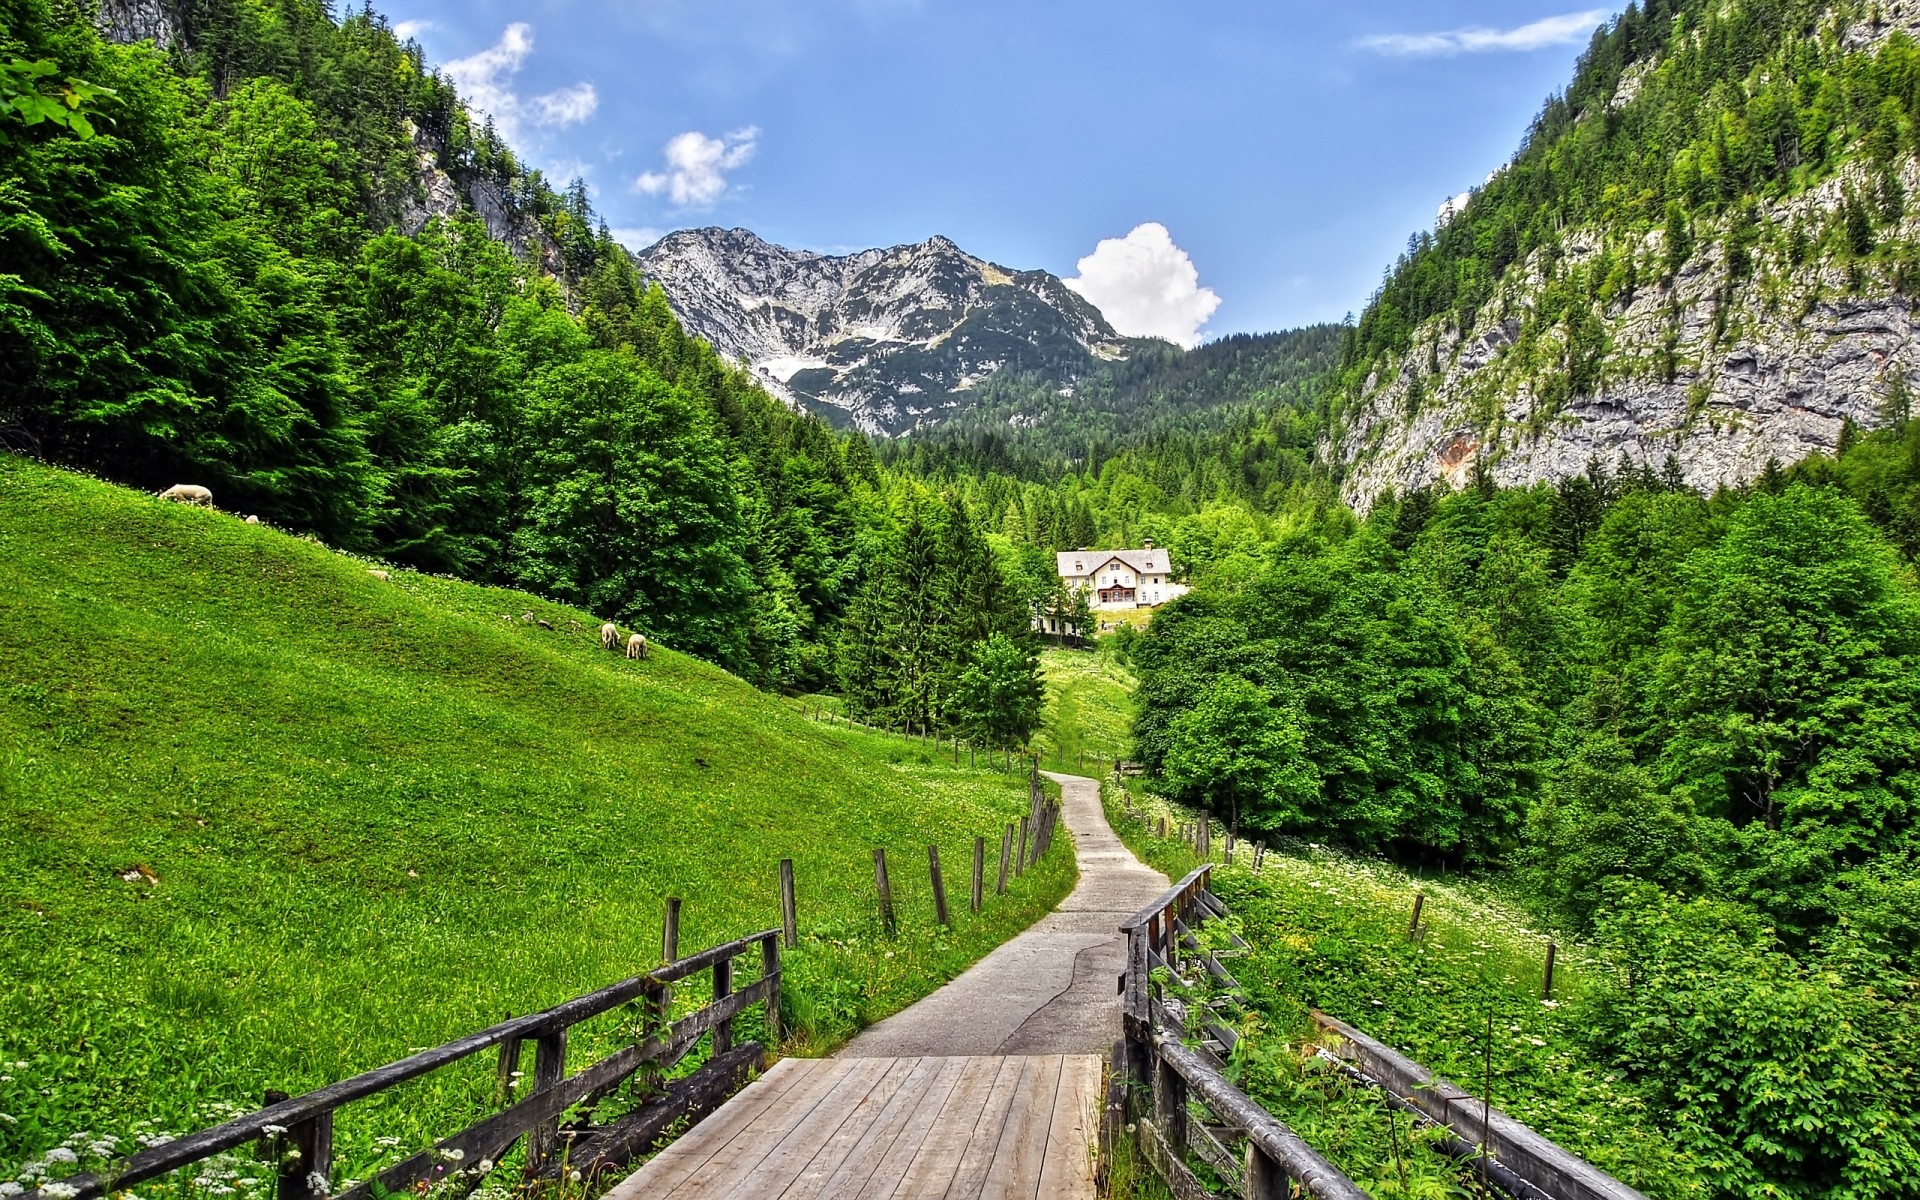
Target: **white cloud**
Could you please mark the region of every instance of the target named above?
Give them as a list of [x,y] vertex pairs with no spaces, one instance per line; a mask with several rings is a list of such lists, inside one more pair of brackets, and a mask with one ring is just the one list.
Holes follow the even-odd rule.
[[1470,190],[1450,198],[1441,205],[1438,210],[1436,220],[1438,225],[1445,225],[1465,210],[1473,195]]
[[665,235],[665,231],[657,228],[649,227],[614,228],[609,231],[614,241],[630,251],[638,252],[651,246]]
[[635,188],[650,196],[665,195],[676,208],[711,208],[729,189],[728,173],[746,164],[757,150],[758,128],[750,126],[715,138],[696,131],[682,133],[669,140],[664,149],[666,169],[660,172],[649,171],[636,178]]
[[1594,9],[1548,17],[1510,29],[1471,27],[1439,32],[1385,34],[1361,38],[1356,44],[1362,48],[1400,57],[1454,56],[1460,54],[1508,51],[1522,52],[1587,40],[1595,28],[1611,16],[1609,9]]
[[1138,225],[1123,238],[1102,239],[1091,254],[1077,261],[1078,276],[1062,281],[1099,309],[1116,331],[1125,336],[1163,338],[1189,348],[1199,343],[1201,328],[1221,303],[1219,295],[1198,285],[1198,272],[1188,254],[1175,244],[1165,226],[1154,221]]
[[411,19],[398,22],[392,28],[392,32],[397,41],[404,43],[413,40],[417,40],[420,35],[436,27],[436,23],[430,20],[420,19]]
[[583,122],[597,110],[597,93],[592,84],[583,82],[539,96],[524,99],[512,88],[512,81],[534,49],[533,27],[525,22],[509,24],[498,43],[471,56],[446,63],[442,69],[473,110],[491,116],[499,133],[510,143],[522,148],[526,127],[556,128]]

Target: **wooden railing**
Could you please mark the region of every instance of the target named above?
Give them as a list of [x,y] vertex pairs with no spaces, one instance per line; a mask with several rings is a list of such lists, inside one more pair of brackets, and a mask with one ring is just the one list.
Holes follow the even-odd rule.
[[[1212,864],[1199,867],[1121,927],[1128,940],[1127,969],[1121,980],[1125,1037],[1114,1070],[1128,1093],[1120,1102],[1147,1160],[1181,1200],[1210,1200],[1213,1194],[1188,1165],[1188,1153],[1206,1163],[1231,1193],[1249,1200],[1273,1200],[1302,1194],[1324,1200],[1361,1200],[1368,1194],[1226,1079],[1223,1060],[1240,1040],[1233,1027],[1208,1008],[1191,1014],[1156,981],[1155,972],[1191,993],[1203,970],[1224,1008],[1236,1007],[1240,988],[1220,958],[1247,948],[1235,934],[1229,950],[1209,951],[1193,933],[1210,918],[1228,915],[1226,906],[1209,891]],[[1316,1026],[1333,1041],[1321,1054],[1358,1083],[1383,1090],[1392,1106],[1444,1131],[1443,1145],[1489,1183],[1519,1200],[1647,1200],[1642,1194],[1351,1026],[1315,1011]],[[1200,1034],[1198,1047],[1185,1044],[1190,1027]],[[1119,1121],[1110,1121],[1104,1136],[1116,1137]],[[1215,1119],[1196,1119],[1195,1103]],[[1227,1143],[1242,1143],[1236,1155]]]
[[[1230,1052],[1237,1038],[1230,1027],[1208,1016],[1199,1022],[1213,1044],[1191,1049],[1183,1040],[1186,1023],[1153,976],[1159,970],[1176,981],[1184,978],[1183,969],[1203,969],[1230,994],[1239,987],[1216,955],[1203,949],[1191,931],[1226,908],[1208,890],[1212,866],[1202,865],[1120,927],[1127,938],[1127,969],[1122,978],[1124,1039],[1114,1073],[1128,1081],[1128,1116],[1145,1157],[1180,1200],[1210,1200],[1213,1194],[1187,1164],[1189,1151],[1207,1163],[1235,1194],[1250,1200],[1282,1200],[1297,1193],[1323,1200],[1365,1200],[1368,1195],[1283,1124],[1227,1080],[1215,1050]],[[1213,1122],[1197,1119],[1192,1110],[1196,1102],[1214,1117]],[[1243,1144],[1238,1156],[1227,1146],[1230,1140]]]
[[[730,941],[540,1012],[519,1017],[297,1097],[275,1096],[259,1111],[119,1159],[99,1173],[69,1177],[27,1194],[20,1200],[91,1200],[160,1177],[248,1143],[260,1143],[278,1167],[278,1200],[371,1200],[375,1187],[396,1193],[464,1171],[477,1181],[480,1163],[495,1164],[525,1136],[524,1173],[529,1180],[554,1176],[562,1162],[586,1178],[612,1170],[644,1151],[677,1119],[712,1110],[765,1062],[761,1043],[734,1044],[734,1020],[756,1004],[763,1005],[768,1040],[777,1045],[780,1034],[780,929]],[[373,1180],[333,1193],[333,1134],[335,1113],[342,1108],[490,1049],[498,1049],[498,1094],[503,1102],[513,1095],[525,1042],[535,1045],[531,1093],[461,1131],[380,1172]],[[637,1000],[641,1031],[630,1044],[572,1075],[566,1069],[568,1032],[573,1026]],[[685,1078],[655,1086],[658,1096],[614,1122],[592,1125],[591,1108],[644,1066],[664,1073],[710,1033],[710,1059]],[[711,1000],[688,1016],[669,1022],[672,984],[711,971]],[[734,989],[734,963],[758,946],[762,976],[747,987]],[[587,1117],[562,1130],[561,1115],[578,1108]]]

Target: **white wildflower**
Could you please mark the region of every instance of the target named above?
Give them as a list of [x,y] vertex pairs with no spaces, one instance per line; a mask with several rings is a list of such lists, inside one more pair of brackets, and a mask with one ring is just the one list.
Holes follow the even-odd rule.
[[319,1196],[329,1195],[331,1191],[330,1181],[326,1175],[317,1171],[309,1173],[306,1179],[307,1188],[311,1194]]
[[577,1183],[581,1182],[582,1176],[580,1170],[571,1170],[568,1177],[570,1182]]
[[261,1180],[254,1178],[243,1178],[236,1181],[239,1187],[246,1188],[253,1188],[260,1185]]
[[401,1138],[390,1136],[384,1136],[376,1139],[376,1144],[383,1148],[391,1148],[398,1147],[401,1143]]
[[477,1169],[480,1173],[485,1174],[491,1172],[494,1168],[495,1164],[490,1158],[482,1158],[477,1165]]
[[11,1197],[23,1194],[24,1188],[20,1183],[12,1181],[0,1182],[0,1197]]
[[60,1146],[47,1151],[44,1157],[48,1163],[73,1164],[78,1163],[78,1157],[74,1150],[65,1146]]
[[69,1184],[56,1182],[44,1184],[40,1189],[40,1195],[48,1200],[72,1200],[79,1195],[79,1188]]
[[1535,1047],[1543,1047],[1547,1044],[1544,1039],[1537,1037],[1530,1037],[1526,1040]]
[[288,1127],[276,1124],[267,1124],[262,1127],[262,1134],[269,1136],[280,1136],[285,1135],[288,1131]]

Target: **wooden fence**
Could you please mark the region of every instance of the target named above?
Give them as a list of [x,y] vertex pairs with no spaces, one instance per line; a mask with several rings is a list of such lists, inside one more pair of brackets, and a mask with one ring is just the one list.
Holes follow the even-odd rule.
[[[27,1194],[21,1200],[91,1200],[163,1176],[248,1143],[259,1143],[266,1159],[278,1164],[278,1200],[370,1200],[375,1186],[394,1193],[437,1183],[462,1170],[477,1180],[480,1163],[495,1164],[525,1137],[524,1174],[529,1179],[551,1178],[563,1162],[586,1177],[614,1169],[641,1153],[679,1118],[709,1112],[765,1062],[761,1042],[734,1043],[733,1021],[754,1005],[763,1005],[769,1040],[778,1043],[780,1026],[779,929],[728,942],[534,1014],[513,1019],[295,1098],[269,1093],[266,1107],[228,1122],[118,1159],[100,1173],[70,1177]],[[334,1193],[332,1145],[336,1113],[344,1107],[488,1050],[497,1050],[499,1110],[439,1143],[380,1172],[375,1179]],[[569,1076],[566,1061],[569,1028],[636,1001],[644,1032],[630,1044]],[[708,1034],[712,1056],[682,1080],[652,1083],[653,1097],[633,1112],[601,1126],[591,1123],[594,1106],[643,1068],[660,1074],[678,1063]],[[712,1000],[678,1021],[668,1021],[671,984],[710,971]],[[758,947],[761,976],[746,987],[734,988],[734,962]],[[525,1042],[535,1045],[531,1093],[512,1101]],[[570,1109],[585,1114],[564,1130],[559,1121]]]
[[[1127,938],[1127,966],[1122,978],[1124,1039],[1116,1051],[1115,1081],[1122,1093],[1111,1101],[1102,1137],[1116,1140],[1131,1121],[1141,1151],[1179,1200],[1209,1200],[1214,1195],[1189,1165],[1189,1154],[1208,1165],[1230,1194],[1249,1200],[1274,1200],[1301,1194],[1321,1200],[1363,1200],[1365,1193],[1302,1139],[1229,1082],[1222,1067],[1240,1037],[1223,1017],[1239,1006],[1239,986],[1220,959],[1247,948],[1235,935],[1228,950],[1208,951],[1193,933],[1207,920],[1228,915],[1226,906],[1209,891],[1212,864],[1200,866],[1120,927]],[[1321,1052],[1358,1083],[1383,1090],[1393,1106],[1447,1132],[1448,1151],[1472,1162],[1484,1181],[1521,1200],[1647,1200],[1636,1191],[1349,1025],[1317,1012],[1313,1020],[1337,1048]],[[1200,970],[1211,978],[1219,1007],[1192,1014],[1155,979],[1155,972],[1191,992]],[[1186,1045],[1190,1025],[1201,1033],[1198,1046]]]

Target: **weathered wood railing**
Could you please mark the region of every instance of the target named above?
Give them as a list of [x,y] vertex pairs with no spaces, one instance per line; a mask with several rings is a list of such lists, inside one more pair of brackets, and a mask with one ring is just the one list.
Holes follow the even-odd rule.
[[[1216,955],[1203,950],[1191,930],[1225,908],[1208,890],[1211,866],[1201,866],[1120,927],[1127,938],[1127,970],[1122,977],[1124,1038],[1115,1072],[1129,1082],[1128,1113],[1146,1158],[1181,1200],[1207,1200],[1212,1194],[1187,1164],[1189,1151],[1206,1161],[1233,1192],[1249,1200],[1281,1200],[1299,1191],[1318,1200],[1364,1200],[1367,1195],[1295,1134],[1228,1081],[1210,1047],[1190,1048],[1183,1041],[1185,1023],[1153,978],[1156,969],[1180,980],[1184,964],[1205,969],[1224,989],[1238,988]],[[1230,1028],[1208,1017],[1200,1022],[1221,1049],[1229,1052],[1237,1039]],[[1195,1119],[1191,1109],[1196,1101],[1215,1117],[1217,1124]],[[1237,1159],[1226,1142],[1244,1143]]]
[[[710,1111],[765,1062],[760,1042],[734,1043],[734,1020],[756,1004],[763,1005],[768,1038],[777,1045],[780,1027],[779,929],[728,942],[534,1014],[519,1017],[297,1097],[275,1096],[259,1111],[116,1160],[104,1172],[70,1177],[27,1194],[20,1200],[91,1200],[160,1177],[249,1143],[261,1143],[279,1165],[278,1200],[370,1200],[376,1183],[386,1192],[401,1192],[464,1170],[477,1179],[482,1161],[495,1164],[525,1136],[524,1174],[531,1180],[554,1175],[562,1162],[586,1177],[615,1168],[642,1152],[680,1117]],[[334,1194],[332,1145],[335,1113],[344,1107],[497,1046],[500,1097],[510,1099],[519,1071],[523,1043],[535,1046],[531,1093],[450,1137],[381,1171],[375,1178]],[[568,1031],[578,1024],[637,1000],[641,1025],[632,1043],[572,1075],[566,1073]],[[709,1033],[711,1056],[697,1071],[670,1083],[654,1081],[652,1099],[625,1116],[603,1125],[590,1124],[591,1108],[643,1067],[662,1073],[684,1058]],[[671,985],[704,971],[712,974],[712,1000],[690,1014],[670,1022]],[[758,946],[762,976],[747,987],[733,988],[734,962]],[[559,1124],[563,1114],[578,1109],[587,1117],[564,1130]]]
[[[1190,1014],[1154,980],[1155,970],[1191,990],[1186,972],[1203,969],[1230,1008],[1240,989],[1215,952],[1206,949],[1192,932],[1211,917],[1228,915],[1225,905],[1209,891],[1212,865],[1199,867],[1120,928],[1128,937],[1127,969],[1122,978],[1125,1035],[1115,1073],[1128,1084],[1126,1101],[1145,1156],[1181,1200],[1205,1200],[1212,1195],[1186,1163],[1189,1151],[1207,1163],[1232,1192],[1248,1200],[1271,1200],[1299,1193],[1325,1200],[1357,1200],[1367,1195],[1290,1130],[1227,1081],[1220,1055],[1231,1053],[1239,1035],[1210,1011]],[[1647,1200],[1642,1194],[1355,1028],[1317,1011],[1313,1017],[1321,1033],[1333,1035],[1333,1048],[1320,1052],[1359,1083],[1384,1090],[1393,1106],[1445,1131],[1451,1153],[1473,1160],[1475,1173],[1519,1200]],[[1196,1100],[1218,1119],[1214,1124],[1195,1120],[1190,1109]],[[1188,1047],[1183,1039],[1190,1023],[1203,1034],[1199,1047]],[[1245,1143],[1238,1158],[1227,1147],[1228,1140]],[[1235,935],[1234,951],[1246,947]]]

